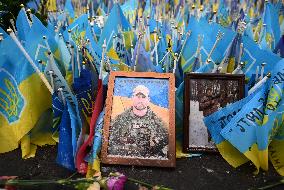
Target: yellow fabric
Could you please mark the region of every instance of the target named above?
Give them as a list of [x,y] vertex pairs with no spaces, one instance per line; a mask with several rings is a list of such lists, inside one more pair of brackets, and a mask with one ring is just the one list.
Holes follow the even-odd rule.
[[23,157],[27,157],[29,153],[35,151],[33,146],[29,148],[28,143],[31,141],[27,137],[23,138],[35,125],[41,114],[51,106],[51,97],[50,93],[42,82],[37,74],[33,74],[28,78],[21,82],[18,87],[21,93],[25,99],[25,105],[18,121],[14,122],[10,124],[8,122],[4,116],[0,114],[0,121],[1,125],[0,130],[0,153],[8,152],[18,148],[18,144],[21,140],[22,145],[22,149]]
[[132,70],[129,66],[122,62],[117,63],[119,64],[112,64],[111,67],[114,68],[115,68],[120,71],[131,71]]
[[126,50],[129,50],[131,47],[131,42],[133,46],[135,44],[134,41],[134,35],[133,31],[126,31],[124,32],[123,33],[125,41],[125,46]]
[[150,36],[151,41],[154,43],[155,41],[155,34],[156,36],[156,44],[159,40],[159,39],[156,33],[151,33]]
[[100,160],[98,157],[94,160],[93,164],[92,169],[96,171],[100,171]]
[[235,63],[235,59],[233,56],[231,59],[230,57],[228,62],[227,69],[227,73],[232,73],[234,71]]
[[93,177],[93,176],[99,172],[100,172],[100,160],[97,155],[96,159],[94,159],[92,164],[88,163],[88,165],[86,177],[89,178]]
[[248,159],[240,152],[233,146],[227,141],[224,141],[219,144],[216,145],[220,153],[225,160],[231,165],[235,168],[249,161],[248,160]]
[[258,152],[259,152],[257,145],[258,144],[253,144],[251,148],[252,149],[250,149],[243,154],[248,158],[248,159],[252,161],[252,162],[255,166],[257,170],[256,169],[255,174],[258,174],[259,172],[260,164]]
[[268,153],[269,155],[269,159],[278,173],[282,176],[284,176],[284,144],[284,140],[273,140],[270,144]]
[[36,149],[37,151],[37,146],[32,144],[31,143],[29,135],[28,134],[26,135],[21,139],[20,144],[21,144],[22,158],[26,159],[29,158],[35,157]]
[[265,150],[259,150],[258,154],[260,166],[263,170],[268,171],[268,151],[267,149]]
[[144,9],[140,8],[138,10],[138,18],[141,18],[143,15],[143,10]]
[[92,168],[92,166],[89,162],[88,164],[86,176],[86,178],[92,178],[94,176],[95,172]]
[[50,11],[57,11],[56,0],[48,0],[46,6],[47,6],[47,10]]
[[179,158],[190,157],[190,154],[184,153],[182,151],[182,146],[180,142],[176,141],[176,158]]
[[213,11],[217,11],[216,12],[218,11],[218,6],[220,6],[216,3],[214,3],[213,6]]
[[66,81],[69,86],[70,88],[73,83],[73,72],[71,71],[66,71],[66,78],[65,76]]
[[115,60],[119,61],[120,59],[117,54],[115,50],[112,48],[110,48],[109,52],[107,54],[110,58]]
[[149,40],[146,36],[145,38],[145,44],[144,42],[145,46],[145,51],[149,52],[150,50],[150,38]]

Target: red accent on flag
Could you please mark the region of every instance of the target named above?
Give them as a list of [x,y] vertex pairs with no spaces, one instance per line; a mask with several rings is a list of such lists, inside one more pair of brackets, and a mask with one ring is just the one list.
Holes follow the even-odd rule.
[[84,159],[88,153],[87,150],[88,146],[92,146],[93,142],[93,138],[94,138],[96,122],[99,115],[103,108],[103,86],[102,81],[100,78],[98,81],[98,91],[94,106],[94,107],[90,123],[90,133],[88,138],[83,144],[78,151],[76,158],[76,167],[79,173],[83,174],[87,173],[87,170],[88,164]]

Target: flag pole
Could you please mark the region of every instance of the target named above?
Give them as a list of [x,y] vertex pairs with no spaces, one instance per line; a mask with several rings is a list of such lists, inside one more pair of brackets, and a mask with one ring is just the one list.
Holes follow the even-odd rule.
[[254,92],[263,84],[270,78],[271,78],[271,74],[269,71],[268,74],[251,88],[248,92],[248,95],[252,94]]
[[59,87],[61,88],[58,88],[59,94],[60,94],[64,107],[66,105],[66,101],[63,93],[63,88]]
[[261,66],[261,75],[259,79],[260,81],[263,77],[264,73],[264,68],[266,64],[267,63],[262,63]]
[[105,39],[103,44],[102,47],[103,48],[101,62],[100,66],[99,79],[100,79],[104,78],[102,76],[103,67],[104,63],[104,59],[106,48],[107,47],[106,44],[106,39]]
[[51,86],[54,91],[54,87],[53,74],[54,73],[51,69],[49,72],[48,70],[49,77],[50,75]]
[[74,82],[75,69],[74,56],[74,52],[75,54],[74,50],[74,46],[72,44],[70,48],[71,48],[71,63],[73,78],[72,76],[73,80],[73,84]]
[[42,81],[50,92],[52,95],[54,92],[54,90],[53,89],[46,78],[43,73],[40,72],[40,71],[32,59],[26,51],[20,42],[15,35],[16,34],[12,31],[13,30],[9,28],[7,31],[8,32],[10,36],[13,40],[24,55],[33,68],[39,76],[40,77]]
[[77,46],[76,55],[77,55],[76,58],[78,69],[78,73],[80,78],[81,67],[80,63],[80,59],[79,52],[82,51],[78,48],[81,48]]
[[3,33],[0,33],[0,43],[3,39],[4,41],[4,37]]
[[209,54],[208,55],[207,60],[206,58],[206,63],[209,63],[209,61],[211,58],[212,53],[213,53],[217,46],[217,45],[222,38],[223,38],[224,35],[225,34],[219,31],[217,34],[216,40]]
[[244,64],[242,61],[232,73],[233,74],[243,74],[242,69],[244,68]]
[[191,35],[191,31],[189,30],[186,35],[186,38],[183,44],[180,52],[178,56],[177,60],[178,62],[180,58],[182,53],[187,41],[189,36]]
[[136,71],[136,69],[138,62],[139,54],[141,43],[142,37],[142,33],[139,32],[138,36],[139,34],[138,41],[138,47],[137,48],[135,62],[134,67],[134,71]]
[[174,64],[173,73],[175,73],[177,65],[177,63],[178,53],[175,53],[174,56]]

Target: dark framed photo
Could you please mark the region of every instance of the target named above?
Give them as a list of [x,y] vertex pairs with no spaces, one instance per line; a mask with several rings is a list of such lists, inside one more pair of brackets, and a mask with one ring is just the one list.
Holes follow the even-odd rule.
[[219,74],[211,73],[213,74],[203,73],[186,73],[184,80],[185,84],[184,97],[184,126],[183,151],[186,152],[202,152],[200,151],[216,152],[218,151],[204,123],[203,119],[213,113],[217,111],[221,108],[231,103],[238,101],[244,97],[244,88],[245,76],[238,74]]
[[136,165],[166,167],[175,167],[175,80],[174,75],[170,73],[164,74],[148,72],[110,72],[107,96],[102,149],[102,162],[108,164]]

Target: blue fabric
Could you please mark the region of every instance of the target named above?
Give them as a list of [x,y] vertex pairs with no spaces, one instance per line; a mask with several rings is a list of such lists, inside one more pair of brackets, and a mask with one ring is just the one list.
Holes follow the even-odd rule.
[[72,143],[72,133],[70,116],[68,110],[67,106],[66,105],[63,111],[61,122],[59,126],[59,139],[58,150],[57,155],[56,162],[66,168],[71,170],[75,170],[74,158],[73,154],[73,150]]
[[17,17],[16,23],[17,33],[18,31],[18,36],[19,40],[25,43],[27,40],[27,36],[30,31],[31,28],[29,24],[28,18],[24,9],[25,8],[22,8],[19,13]]

